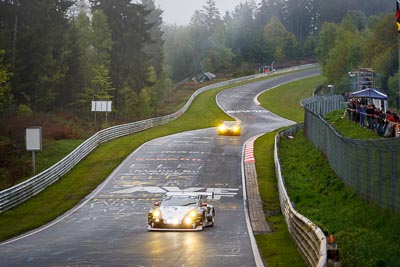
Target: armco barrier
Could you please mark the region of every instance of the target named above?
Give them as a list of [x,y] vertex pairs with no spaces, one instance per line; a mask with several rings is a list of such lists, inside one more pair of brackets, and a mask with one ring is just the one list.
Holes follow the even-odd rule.
[[274,159],[280,199],[281,209],[286,221],[290,233],[304,259],[307,261],[310,266],[314,266],[323,267],[327,265],[327,240],[322,230],[310,220],[297,212],[294,208],[285,188],[284,179],[281,172],[281,168],[278,153],[278,145],[281,137],[287,134],[292,133],[297,131],[299,127],[304,127],[301,125],[297,125],[277,134],[275,138]]
[[194,92],[190,98],[180,110],[172,114],[161,117],[115,126],[102,130],[96,133],[91,137],[85,141],[67,156],[51,167],[27,180],[10,188],[0,191],[0,213],[21,203],[42,191],[49,185],[55,182],[75,166],[79,161],[85,157],[100,144],[116,138],[148,129],[157,126],[165,124],[181,116],[188,108],[196,96],[206,91],[217,88],[241,82],[255,79],[274,74],[282,74],[287,72],[317,67],[317,64],[309,64],[280,70],[271,73],[261,74],[257,74],[230,80],[217,83],[203,87]]

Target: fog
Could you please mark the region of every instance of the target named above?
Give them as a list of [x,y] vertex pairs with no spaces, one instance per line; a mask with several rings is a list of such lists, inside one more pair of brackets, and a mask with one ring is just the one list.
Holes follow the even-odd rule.
[[[206,5],[207,0],[155,0],[156,7],[160,7],[164,12],[163,15],[163,19],[164,23],[169,24],[184,25],[188,25],[193,14],[197,10],[201,10],[204,5]],[[226,11],[232,11],[238,5],[242,2],[247,2],[243,0],[215,0],[216,6],[220,12],[222,18]],[[260,1],[256,1],[257,3]]]

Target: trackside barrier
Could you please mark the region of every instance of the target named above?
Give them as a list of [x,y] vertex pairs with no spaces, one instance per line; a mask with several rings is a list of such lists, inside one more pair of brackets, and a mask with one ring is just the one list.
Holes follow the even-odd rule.
[[337,110],[344,111],[346,103],[342,96],[316,96],[301,100],[301,104],[304,108],[305,113],[304,118],[304,131],[306,136],[326,157],[332,170],[334,170],[337,176],[347,185],[353,188],[361,198],[368,202],[373,203],[384,209],[388,209],[396,212],[400,212],[400,159],[400,140],[397,138],[385,138],[362,140],[349,138],[345,137],[335,129],[334,125],[326,121],[324,117],[327,113]]
[[319,64],[307,64],[299,66],[284,69],[269,73],[257,74],[225,81],[209,85],[201,88],[195,91],[183,107],[178,111],[172,114],[164,116],[126,124],[115,126],[101,130],[86,140],[73,151],[57,163],[44,171],[19,184],[7,189],[0,191],[0,213],[11,208],[16,206],[42,191],[48,186],[57,181],[99,145],[110,140],[127,135],[145,130],[157,126],[165,124],[180,117],[188,108],[195,98],[200,94],[206,91],[233,84],[238,83],[276,74],[281,74],[293,71],[307,69],[317,67]]
[[298,131],[298,129],[304,127],[301,125],[297,125],[279,133],[275,136],[274,156],[275,166],[279,192],[281,209],[286,221],[289,231],[301,254],[310,266],[314,266],[323,267],[327,266],[327,241],[324,233],[318,226],[304,216],[297,212],[294,208],[285,188],[284,179],[281,172],[281,167],[278,152],[278,145],[281,137]]

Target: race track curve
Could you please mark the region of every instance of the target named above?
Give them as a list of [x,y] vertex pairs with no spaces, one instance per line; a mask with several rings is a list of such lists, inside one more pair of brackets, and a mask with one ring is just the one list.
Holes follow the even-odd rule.
[[[235,87],[221,92],[217,95],[217,104],[228,114],[242,122],[242,136],[218,136],[214,127],[167,136],[150,141],[136,150],[119,165],[105,182],[80,205],[57,220],[35,231],[0,244],[0,266],[254,266],[261,265],[254,253],[251,239],[245,214],[242,179],[242,151],[244,142],[252,137],[293,123],[259,107],[254,100],[256,95],[266,90],[287,82],[319,74],[319,69],[312,69]],[[214,227],[207,228],[202,232],[148,232],[146,223],[148,210],[156,200],[160,200],[165,192],[178,190],[215,192],[215,199],[208,201],[216,207],[216,223]]]

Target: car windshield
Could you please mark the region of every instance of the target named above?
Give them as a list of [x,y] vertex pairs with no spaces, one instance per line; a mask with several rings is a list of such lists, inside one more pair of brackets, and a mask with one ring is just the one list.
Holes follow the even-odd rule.
[[228,127],[230,127],[238,125],[239,124],[235,121],[225,121],[223,124]]
[[194,197],[186,197],[188,196],[182,197],[178,196],[175,196],[164,199],[163,202],[162,200],[161,206],[189,206],[196,205],[197,201],[198,200]]

